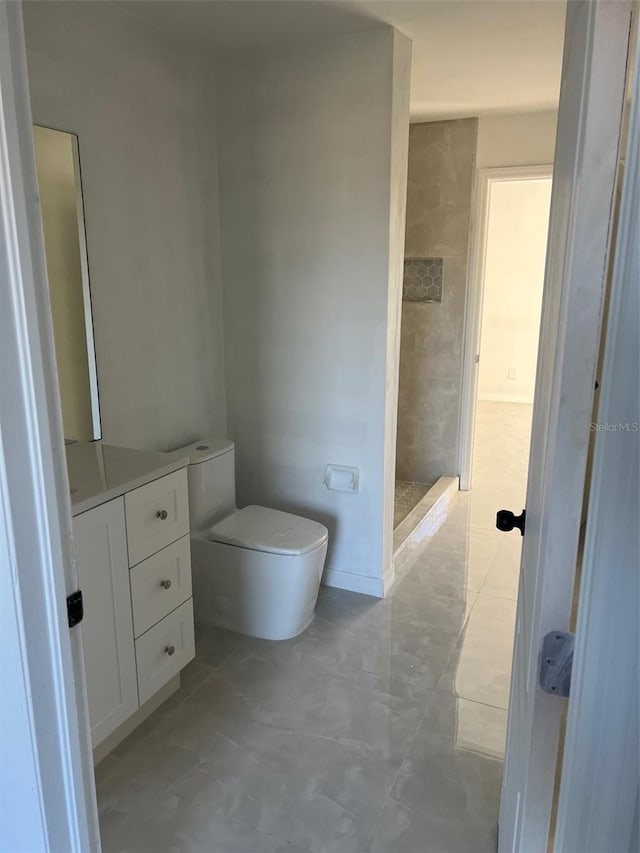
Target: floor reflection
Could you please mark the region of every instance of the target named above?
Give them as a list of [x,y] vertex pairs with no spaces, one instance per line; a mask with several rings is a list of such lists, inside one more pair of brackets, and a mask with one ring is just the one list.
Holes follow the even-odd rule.
[[530,408],[481,403],[478,421],[474,491],[460,496],[452,515],[384,601],[323,587],[315,621],[301,637],[282,643],[269,643],[198,625],[196,660],[185,670],[181,689],[97,768],[97,783],[104,851],[198,851],[205,853],[479,853],[495,851],[520,547],[520,537],[495,531],[495,509],[522,507]]

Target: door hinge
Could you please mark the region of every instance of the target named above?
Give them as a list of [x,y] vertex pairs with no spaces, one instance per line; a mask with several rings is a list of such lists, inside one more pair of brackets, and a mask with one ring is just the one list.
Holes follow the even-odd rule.
[[554,631],[547,634],[543,640],[540,667],[539,683],[544,692],[563,697],[568,697],[570,692],[572,668],[575,638],[575,634],[570,632]]
[[77,590],[68,596],[66,600],[67,606],[68,624],[70,628],[78,624],[82,621],[84,614],[83,598],[81,590]]

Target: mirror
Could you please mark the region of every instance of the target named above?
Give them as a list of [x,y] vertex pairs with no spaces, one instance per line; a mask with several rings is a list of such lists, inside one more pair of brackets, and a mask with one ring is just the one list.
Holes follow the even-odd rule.
[[55,349],[61,399],[65,440],[92,440],[101,438],[100,417],[84,219],[77,135],[39,126],[34,126],[34,142],[54,332]]

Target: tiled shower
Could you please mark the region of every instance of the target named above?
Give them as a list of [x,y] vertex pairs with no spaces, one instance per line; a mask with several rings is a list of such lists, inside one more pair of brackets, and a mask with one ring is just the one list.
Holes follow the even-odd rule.
[[402,313],[396,470],[395,528],[424,499],[429,487],[441,477],[456,475],[466,281],[470,231],[470,219],[477,144],[477,118],[413,124],[410,129],[407,211]]

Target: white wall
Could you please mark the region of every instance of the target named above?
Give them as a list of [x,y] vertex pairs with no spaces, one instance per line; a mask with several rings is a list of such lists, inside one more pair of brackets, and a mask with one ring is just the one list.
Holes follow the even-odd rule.
[[554,157],[557,111],[541,112],[480,117],[478,131],[477,168],[529,165],[544,165],[553,163]]
[[119,21],[120,3],[30,3],[23,5],[34,122],[78,134],[83,184],[103,436],[106,442],[153,449],[169,449],[210,431],[225,433],[224,362],[216,189],[215,135],[209,66],[195,51],[170,48]]
[[[239,503],[259,502],[308,515],[328,524],[330,531],[327,583],[380,595],[383,571],[390,564],[391,508],[384,505],[394,497],[388,479],[393,477],[394,432],[395,388],[385,389],[396,361],[409,109],[409,42],[389,28],[310,43],[246,65],[220,69],[217,111],[226,346],[227,403],[230,435],[237,443],[237,482]],[[360,494],[330,493],[321,482],[327,462],[360,468]]]
[[533,402],[551,190],[551,179],[514,181],[495,181],[490,184],[489,213],[485,267],[478,392],[478,399],[522,403]]

